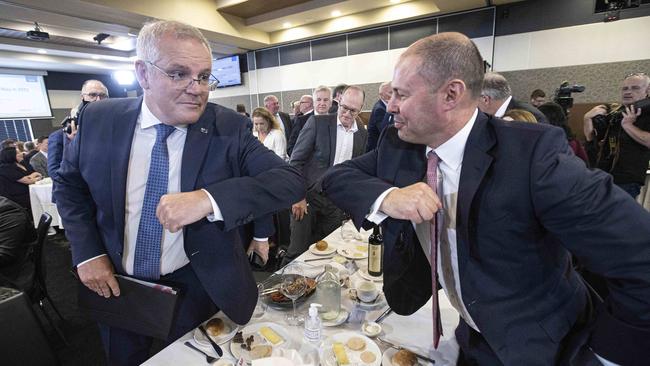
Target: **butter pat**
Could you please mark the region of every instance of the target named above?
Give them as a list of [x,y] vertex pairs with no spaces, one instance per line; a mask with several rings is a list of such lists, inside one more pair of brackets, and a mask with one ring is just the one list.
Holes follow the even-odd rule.
[[333,351],[339,365],[344,365],[349,364],[349,360],[346,353],[345,349],[342,343],[333,343]]
[[283,338],[276,333],[275,331],[268,327],[264,326],[259,329],[259,333],[272,344],[275,345],[279,344],[283,342]]

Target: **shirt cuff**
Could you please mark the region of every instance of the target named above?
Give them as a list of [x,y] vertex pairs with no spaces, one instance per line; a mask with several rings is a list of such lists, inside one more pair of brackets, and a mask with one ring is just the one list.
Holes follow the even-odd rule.
[[223,217],[219,207],[214,199],[210,193],[206,190],[205,189],[201,189],[208,197],[210,200],[212,208],[212,213],[206,216],[206,219],[210,222],[223,221]]
[[260,238],[256,237],[253,237],[253,240],[256,241],[265,242],[263,241],[268,241],[268,237],[264,237]]
[[599,361],[600,362],[605,366],[621,366],[617,364],[607,360],[598,355],[599,354],[594,353],[594,354]]
[[375,201],[371,207],[369,213],[366,217],[366,220],[378,225],[389,216],[379,210],[381,204],[387,195],[392,191],[399,188],[395,187],[391,187],[382,193]]
[[99,255],[95,257],[88,259],[82,262],[77,265],[77,268],[87,263],[88,262],[103,256],[105,256],[108,254],[103,254]]

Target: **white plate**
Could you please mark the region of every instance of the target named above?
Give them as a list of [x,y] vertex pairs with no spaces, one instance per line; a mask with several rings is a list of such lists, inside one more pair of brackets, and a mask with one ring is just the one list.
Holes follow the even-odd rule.
[[211,366],[235,366],[236,362],[236,360],[224,355],[224,357],[222,357],[215,363]]
[[[215,337],[211,336],[212,340],[218,344],[222,344],[228,342],[235,334],[239,328],[239,326],[223,315],[219,315],[212,318],[220,318],[224,323],[224,331],[220,335]],[[195,328],[193,336],[195,341],[200,345],[206,347],[211,348],[211,344],[208,340],[198,328]],[[203,323],[204,327],[207,323],[207,321]]]
[[378,277],[372,276],[367,272],[367,268],[361,268],[358,270],[358,274],[364,279],[376,282],[382,282],[383,280],[383,275],[382,275]]
[[349,315],[348,311],[342,308],[341,307],[339,314],[337,318],[332,320],[322,320],[322,325],[328,327],[334,327],[343,324],[347,319]]
[[324,250],[320,250],[316,249],[316,245],[315,243],[309,246],[309,251],[313,254],[317,255],[322,256],[333,254],[336,250],[336,248],[330,244],[328,244],[328,247]]
[[[253,335],[255,340],[253,344],[270,345],[274,348],[287,348],[290,343],[290,336],[287,329],[275,323],[267,322],[250,324],[241,330],[244,340],[251,335]],[[242,348],[240,343],[230,342],[230,351],[235,359],[243,358],[247,364],[251,364],[252,360],[249,351]],[[284,340],[278,344],[274,345],[267,340],[259,333],[259,329],[265,326],[270,328],[274,331]]]
[[[360,300],[358,302],[354,302],[355,306],[359,306],[362,310],[375,310],[383,307],[387,305],[386,299],[383,291],[379,291],[379,294],[376,299],[372,302],[364,302]],[[353,290],[356,290],[353,288],[348,289],[348,297],[354,301]]]
[[366,251],[361,251],[359,250],[354,246],[349,245],[344,247],[340,247],[336,250],[338,254],[339,254],[345,258],[359,260],[357,259],[364,259],[368,257],[368,252]]
[[[382,365],[385,366],[393,366],[392,359],[393,355],[397,353],[397,350],[393,348],[387,348],[382,357]],[[419,358],[417,358],[417,363],[414,365],[434,365],[431,363],[423,360]]]
[[[325,344],[325,353],[333,354],[332,349],[333,342],[338,342],[343,344],[350,364],[354,364],[362,366],[380,366],[382,361],[382,352],[374,341],[364,335],[352,332],[346,331],[335,334],[328,338]],[[353,337],[357,337],[363,339],[367,346],[361,351],[354,351],[347,347],[346,342]],[[372,352],[375,356],[375,361],[370,363],[364,363],[360,358],[360,354],[367,351]],[[324,365],[329,366],[335,366],[336,362],[334,358],[334,364],[330,365],[331,357],[325,356],[323,362]]]

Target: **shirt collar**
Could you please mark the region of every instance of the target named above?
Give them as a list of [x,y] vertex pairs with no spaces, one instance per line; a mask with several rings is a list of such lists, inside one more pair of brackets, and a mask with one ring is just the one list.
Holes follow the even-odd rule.
[[[162,123],[150,110],[146,104],[143,99],[139,121],[141,129],[145,129],[153,126]],[[180,124],[180,125],[173,126],[178,130],[185,133],[187,130],[187,124]]]
[[48,157],[48,153],[43,151],[40,151],[41,155],[42,154],[47,158]]
[[507,110],[507,108],[509,104],[512,99],[512,96],[508,96],[503,103],[495,113],[494,116],[499,118],[503,117]]
[[[355,132],[359,131],[358,130],[357,124],[356,121],[354,121],[350,129],[350,131]],[[338,117],[337,118],[337,127],[343,128],[345,131],[345,128]]]
[[443,163],[455,170],[456,170],[461,166],[467,140],[476,120],[478,113],[478,109],[475,109],[473,114],[464,127],[448,140],[434,150],[427,145],[425,158],[432,149]]

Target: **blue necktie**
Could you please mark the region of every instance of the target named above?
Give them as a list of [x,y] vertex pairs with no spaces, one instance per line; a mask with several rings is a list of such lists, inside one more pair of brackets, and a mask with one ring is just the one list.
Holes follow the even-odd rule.
[[156,141],[152,149],[149,172],[143,202],[136,242],[134,265],[134,274],[137,278],[153,280],[160,278],[160,263],[163,228],[156,216],[156,209],[162,195],[166,194],[168,190],[169,161],[166,141],[169,135],[176,129],[172,126],[160,124],[154,126],[157,132]]

